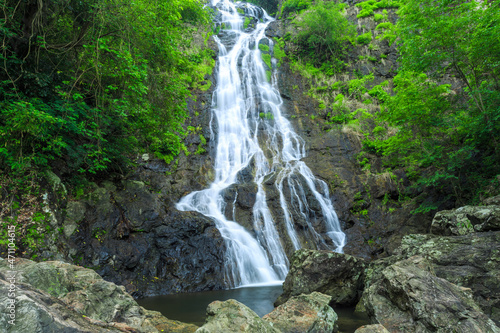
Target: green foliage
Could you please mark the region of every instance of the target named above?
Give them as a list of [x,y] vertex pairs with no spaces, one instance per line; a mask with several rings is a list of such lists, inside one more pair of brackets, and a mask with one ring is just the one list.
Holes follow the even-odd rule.
[[384,102],[388,101],[390,97],[389,94],[382,88],[388,84],[388,81],[385,81],[379,85],[374,86],[373,88],[368,91],[368,94],[372,97],[374,97],[378,99],[379,101]]
[[[448,1],[437,3],[430,0],[424,1],[408,1],[401,9],[402,20],[398,24],[398,31],[402,39],[400,47],[404,69],[424,72],[431,71],[435,77],[439,77],[448,70],[453,71],[456,76],[467,87],[469,97],[479,111],[487,114],[487,106],[484,102],[492,90],[483,88],[493,81],[498,87],[498,79],[500,75],[500,44],[497,39],[500,34],[500,0],[486,2],[478,1]],[[420,31],[419,35],[413,32]]]
[[[209,84],[201,85],[206,74],[210,74],[215,63],[212,52],[191,42],[191,34],[209,32],[209,13],[204,9],[201,1],[97,0],[83,2],[75,0],[26,2],[7,0],[2,8],[5,15],[0,34],[4,46],[1,48],[0,97],[0,169],[19,176],[28,171],[49,169],[56,163],[63,166],[59,171],[70,178],[78,174],[98,176],[127,166],[135,151],[148,150],[171,161],[182,149],[181,140],[185,134],[183,123],[187,115],[185,101],[193,88],[207,88]],[[201,28],[195,29],[193,23]]]
[[259,44],[259,49],[263,52],[269,52],[269,46],[264,44]]
[[272,69],[272,61],[271,63],[272,58],[270,54],[268,54],[262,53],[261,56],[262,59],[269,69]]
[[286,56],[286,54],[284,50],[284,41],[281,39],[279,39],[276,43],[273,48],[273,55],[278,61],[278,67],[282,65],[283,61],[283,60]]
[[353,98],[357,99],[361,99],[362,95],[367,92],[367,90],[366,85],[374,79],[374,74],[372,73],[370,74],[362,77],[358,79],[353,79],[348,82],[347,85],[348,92],[350,97]]
[[278,10],[278,4],[279,4],[278,0],[249,0],[245,2],[252,3],[263,8],[267,11],[269,15],[273,16]]
[[349,41],[354,38],[355,32],[355,28],[346,18],[343,14],[345,8],[345,4],[332,2],[317,1],[315,4],[310,6],[309,10],[301,15],[300,19],[295,19],[294,22],[299,31],[293,40],[299,47],[299,56],[305,58],[314,65],[320,66],[327,63],[324,68],[331,67],[338,71],[343,65],[342,59],[345,58]]
[[385,22],[378,24],[375,29],[376,30],[389,29],[393,27],[393,24],[390,22]]
[[375,10],[383,8],[397,8],[400,6],[400,2],[396,0],[369,0],[357,4],[356,7],[361,7],[361,11],[360,12],[357,16],[359,18],[367,17],[373,15]]
[[246,16],[244,20],[244,25],[243,23],[244,29],[247,29],[251,21],[250,17]]
[[385,22],[377,25],[376,30],[384,30],[383,35],[379,36],[377,36],[377,39],[384,40],[388,40],[389,42],[389,46],[393,44],[397,37],[396,31],[396,27],[390,22]]
[[306,9],[311,5],[312,1],[310,0],[286,0],[283,4],[281,8],[281,15],[285,16],[285,17],[289,14],[293,12],[298,12],[298,11]]
[[368,32],[361,35],[357,36],[356,40],[358,44],[362,45],[366,45],[370,43],[372,40],[372,33],[370,32]]

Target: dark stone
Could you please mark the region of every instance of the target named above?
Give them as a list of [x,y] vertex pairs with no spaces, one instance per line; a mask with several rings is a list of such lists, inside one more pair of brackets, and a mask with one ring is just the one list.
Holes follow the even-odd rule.
[[341,254],[328,251],[316,251],[303,249],[295,252],[291,262],[290,270],[283,285],[283,294],[281,294],[275,303],[275,307],[285,302],[292,296],[296,296],[302,294],[308,294],[315,291],[331,296],[331,304],[342,305],[351,305],[356,303],[361,295],[365,265],[364,261],[349,255]]

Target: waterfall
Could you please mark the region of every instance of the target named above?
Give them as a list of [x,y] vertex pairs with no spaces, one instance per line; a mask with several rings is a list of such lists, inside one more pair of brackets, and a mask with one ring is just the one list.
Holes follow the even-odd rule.
[[[265,29],[273,19],[260,7],[240,2],[236,4],[227,0],[211,0],[211,5],[218,10],[218,23],[224,27],[221,34],[227,38],[214,37],[219,47],[217,86],[212,99],[213,118],[211,124],[212,139],[217,141],[215,164],[215,179],[209,188],[188,194],[176,206],[178,210],[199,212],[213,219],[227,246],[225,273],[226,282],[229,287],[279,283],[286,277],[289,265],[285,248],[285,242],[292,251],[304,247],[330,250],[341,252],[345,242],[345,236],[341,229],[330,199],[327,184],[316,178],[302,160],[306,155],[305,143],[282,113],[283,102],[276,85],[276,75],[268,75],[258,44],[266,42],[272,52],[273,42],[265,37]],[[251,211],[253,221],[236,221],[234,209],[238,194],[234,186],[245,182],[251,183],[255,191],[255,202]],[[279,194],[280,211],[273,211],[268,204],[267,195],[271,187]],[[244,29],[243,9],[246,17],[253,17],[254,27]],[[226,194],[231,189],[237,193],[229,203]],[[233,206],[232,216],[228,216],[227,209],[229,204]]]

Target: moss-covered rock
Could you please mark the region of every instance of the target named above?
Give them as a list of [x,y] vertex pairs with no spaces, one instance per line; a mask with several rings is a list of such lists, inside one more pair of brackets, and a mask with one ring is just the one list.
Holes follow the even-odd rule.
[[303,333],[326,332],[336,332],[336,322],[338,317],[334,310],[329,305],[332,297],[316,292],[309,294],[302,294],[298,296],[292,296],[288,301],[274,309],[271,313],[262,318],[272,323],[272,325],[283,333]]
[[376,321],[392,332],[489,332],[494,333],[500,330],[481,310],[471,297],[470,293],[466,292],[461,288],[443,279],[437,277],[433,274],[432,265],[422,257],[416,256],[396,263],[383,270],[382,277],[366,290],[366,305],[369,315]]
[[126,292],[124,287],[103,280],[95,271],[61,262],[55,261],[36,263],[32,261],[21,259],[17,259],[14,264],[16,273],[15,282],[18,287],[15,293],[16,300],[15,325],[7,324],[11,319],[7,310],[11,271],[10,264],[5,260],[0,260],[0,325],[10,333],[39,332],[121,332],[125,331],[151,333],[159,332],[169,326],[168,332],[194,332],[196,326],[168,320],[159,313],[146,310],[138,305],[131,295]]
[[398,252],[399,258],[408,258],[414,255],[420,255],[425,257],[432,263],[436,275],[460,286],[472,289],[473,295],[476,302],[486,314],[490,316],[495,322],[500,323],[500,232],[489,232],[487,233],[474,233],[466,235],[453,237],[438,237],[430,235],[409,235],[404,238]]
[[431,229],[432,234],[448,236],[453,235],[462,235],[473,232],[494,231],[500,230],[500,206],[494,205],[487,206],[465,206],[457,209],[441,211],[436,214],[432,222]]
[[374,324],[376,325],[369,325],[363,326],[357,329],[354,333],[389,333],[389,331],[383,326],[379,324]]
[[273,328],[271,324],[263,320],[252,310],[243,304],[235,300],[231,299],[223,302],[219,301],[211,302],[207,308],[207,316],[206,323],[195,332],[200,333],[214,333],[225,332],[230,333],[234,332],[263,333],[280,333],[277,329]]

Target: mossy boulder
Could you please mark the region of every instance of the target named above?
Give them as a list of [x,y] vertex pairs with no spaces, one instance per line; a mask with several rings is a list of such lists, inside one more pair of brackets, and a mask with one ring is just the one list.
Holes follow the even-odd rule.
[[465,206],[457,209],[441,211],[436,214],[432,222],[431,229],[432,234],[448,236],[455,235],[462,235],[473,232],[496,231],[500,230],[500,206],[494,205],[487,206]]
[[222,302],[220,301],[215,301],[209,304],[207,308],[207,316],[206,323],[195,332],[200,333],[214,333],[225,332],[229,333],[234,332],[263,333],[280,333],[277,329],[273,328],[272,325],[262,319],[252,310],[243,304],[233,299]]
[[168,320],[157,312],[144,310],[126,291],[124,287],[103,280],[95,271],[81,267],[57,261],[51,261],[38,263],[28,260],[18,258],[15,262],[16,280],[16,314],[15,325],[7,324],[10,319],[7,313],[9,282],[11,268],[6,260],[0,260],[0,326],[6,328],[6,332],[13,333],[37,332],[41,333],[50,332],[137,332],[152,333],[159,332],[165,327],[173,328],[168,332],[194,332],[196,326]]
[[383,325],[377,324],[373,324],[375,325],[366,325],[361,327],[357,329],[354,333],[389,333],[389,332]]
[[303,333],[326,332],[336,332],[336,322],[338,317],[334,310],[329,305],[332,297],[316,292],[309,294],[302,294],[298,296],[292,296],[288,301],[274,309],[272,312],[263,317],[264,320],[272,323],[274,327],[278,329],[283,333]]
[[500,328],[482,312],[473,299],[469,289],[462,288],[434,275],[432,265],[422,257],[415,256],[396,263],[383,270],[381,279],[372,284],[366,291],[365,305],[372,320],[381,324],[391,332],[461,332],[465,333],[480,332],[489,332],[493,333],[500,332]]

